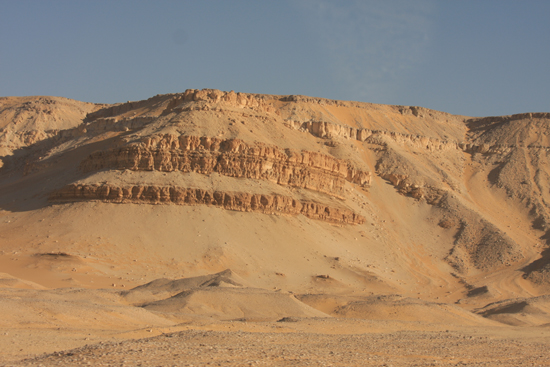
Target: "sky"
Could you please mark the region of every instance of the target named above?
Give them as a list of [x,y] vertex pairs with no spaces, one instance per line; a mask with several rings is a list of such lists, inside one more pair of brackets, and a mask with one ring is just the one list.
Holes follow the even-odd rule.
[[51,95],[98,103],[112,103],[146,99],[158,94],[176,93],[191,89],[211,88],[239,92],[284,95],[300,95],[375,103],[418,106],[468,116],[489,116],[531,112],[550,112],[550,0],[198,0],[193,1],[155,0],[0,0],[0,96]]

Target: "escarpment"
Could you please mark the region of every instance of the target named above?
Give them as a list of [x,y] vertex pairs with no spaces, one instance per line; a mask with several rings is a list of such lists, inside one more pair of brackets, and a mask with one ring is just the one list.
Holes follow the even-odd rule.
[[[381,149],[386,149],[387,144],[391,142],[401,146],[410,147],[414,149],[425,150],[430,152],[459,150],[468,153],[474,153],[503,155],[512,151],[519,144],[496,142],[490,143],[470,137],[466,140],[446,140],[420,135],[399,133],[394,131],[369,129],[365,128],[357,128],[324,121],[309,121],[305,122],[288,120],[285,126],[305,132],[307,132],[316,137],[329,139],[334,138],[339,138],[355,140],[377,146]],[[550,148],[548,145],[534,144],[528,144],[525,148],[536,151],[543,150],[549,152]],[[524,115],[514,115],[503,121],[513,121],[521,119]],[[526,115],[548,119],[548,114],[528,114]],[[494,122],[487,117],[478,121],[485,123],[488,121]],[[471,124],[475,124],[478,120],[472,119],[467,121]],[[493,118],[499,121],[503,118]]]
[[323,154],[315,152],[284,150],[277,147],[260,143],[250,144],[238,139],[225,139],[205,137],[164,135],[146,138],[140,143],[104,151],[95,152],[82,162],[81,169],[86,172],[108,169],[146,171],[179,171],[184,173],[195,172],[203,174],[218,173],[230,177],[268,180],[280,185],[300,187],[338,197],[343,197],[346,180],[367,187],[370,182],[370,173],[356,169],[348,162]]
[[274,112],[276,110],[264,100],[270,97],[266,95],[255,95],[244,93],[239,93],[232,91],[228,92],[212,89],[205,89],[201,90],[193,89],[188,89],[185,92],[174,97],[166,107],[165,113],[174,110],[178,112],[186,110],[186,106],[182,105],[187,102],[197,102],[222,103],[239,108],[248,108],[259,109],[270,112]]
[[203,205],[219,207],[228,210],[247,212],[257,212],[266,214],[303,215],[309,218],[337,224],[361,224],[365,223],[365,218],[347,209],[331,207],[311,201],[301,201],[287,196],[274,194],[258,194],[243,192],[229,192],[172,186],[141,185],[125,186],[117,186],[106,184],[99,185],[71,184],[51,194],[49,200],[55,202],[93,201],[98,200],[111,203],[136,203],[159,204],[194,205]]
[[388,141],[392,141],[400,145],[407,145],[428,150],[430,151],[455,149],[459,148],[459,143],[454,141],[448,141],[420,135],[406,134],[383,130],[376,130],[364,128],[358,128],[322,121],[309,121],[305,122],[295,121],[287,121],[286,124],[291,128],[307,132],[317,137],[324,138],[340,138],[356,140],[367,143],[384,147]]
[[[108,105],[82,105],[67,126],[52,125],[38,135],[33,129],[22,129],[19,138],[26,146],[38,141],[7,159],[0,173],[4,179],[2,200],[5,218],[4,228],[13,227],[12,213],[29,213],[35,208],[77,216],[82,211],[87,213],[80,222],[91,227],[89,243],[96,243],[100,235],[110,242],[118,242],[99,232],[116,231],[119,225],[105,226],[105,213],[113,214],[118,222],[132,221],[129,226],[146,248],[163,249],[166,241],[189,242],[194,251],[182,251],[186,263],[202,266],[201,248],[210,248],[215,239],[230,254],[243,252],[232,249],[233,243],[246,243],[246,249],[265,239],[267,253],[283,242],[289,249],[311,246],[302,258],[322,262],[325,284],[356,284],[378,290],[365,274],[375,273],[379,278],[417,293],[423,286],[419,272],[452,286],[458,278],[477,287],[486,285],[484,275],[501,272],[522,283],[549,285],[550,191],[550,132],[549,115],[544,113],[482,118],[452,115],[419,107],[378,105],[298,96],[278,96],[229,92],[207,89],[155,96],[147,100]],[[12,125],[0,124],[0,138],[17,143]],[[394,259],[399,263],[390,274],[386,259]],[[141,233],[140,223],[152,218],[156,220]],[[62,251],[61,242],[48,244],[50,250]],[[275,266],[272,274],[288,273]],[[161,241],[154,233],[167,234]],[[251,264],[250,259],[243,257],[243,264]],[[45,223],[57,225],[46,216]],[[459,288],[448,289],[456,296]],[[38,111],[41,117],[51,114]]]

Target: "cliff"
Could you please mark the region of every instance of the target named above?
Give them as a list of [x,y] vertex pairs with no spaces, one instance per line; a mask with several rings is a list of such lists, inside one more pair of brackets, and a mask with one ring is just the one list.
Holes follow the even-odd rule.
[[229,192],[206,190],[198,188],[191,188],[159,186],[128,186],[122,187],[105,184],[98,185],[71,184],[51,194],[49,199],[53,202],[67,202],[100,200],[104,202],[117,203],[175,204],[180,205],[203,205],[219,207],[224,209],[245,212],[257,212],[266,214],[287,215],[303,215],[309,218],[337,224],[361,224],[365,223],[365,218],[347,209],[330,207],[325,205],[309,201],[300,201],[287,196],[277,195],[255,194],[243,192]]
[[342,198],[346,180],[364,187],[368,186],[371,178],[370,173],[355,169],[349,162],[316,152],[284,150],[277,147],[260,143],[250,144],[238,139],[224,139],[208,137],[161,135],[146,138],[140,143],[93,153],[81,163],[80,167],[85,173],[105,169],[145,171],[179,171],[183,173],[193,172],[208,174],[215,172],[230,177],[267,180],[281,185],[299,187]]

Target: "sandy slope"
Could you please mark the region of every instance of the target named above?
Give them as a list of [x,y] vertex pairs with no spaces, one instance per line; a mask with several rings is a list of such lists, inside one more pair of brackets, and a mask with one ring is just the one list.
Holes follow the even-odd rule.
[[60,130],[69,129],[77,126],[88,113],[101,107],[100,105],[72,100],[66,98],[41,96],[37,97],[0,97],[0,156],[10,155],[13,150],[30,145],[56,135]]
[[[100,106],[51,97],[2,98],[0,116],[6,150],[0,171],[0,308],[5,316],[0,336],[5,361],[106,340],[140,338],[170,331],[203,330],[266,332],[260,338],[281,338],[273,333],[293,331],[300,341],[304,332],[347,334],[411,329],[423,339],[422,330],[433,330],[441,341],[447,328],[472,336],[489,329],[504,350],[519,341],[510,338],[514,332],[525,345],[525,360],[540,362],[538,344],[531,344],[530,337],[547,338],[550,261],[548,254],[550,176],[548,172],[548,114],[528,114],[477,119],[415,107],[334,101],[298,96],[275,96],[191,90],[181,94],[159,95],[145,101]],[[212,197],[172,198],[179,187],[223,196],[232,203],[219,203]],[[55,196],[75,184],[87,191],[87,196]],[[488,363],[480,349],[462,362]],[[331,221],[337,209],[363,219],[353,222],[346,215]],[[316,204],[300,214],[284,206]],[[121,189],[99,195],[97,186]],[[68,356],[48,357],[67,364]],[[266,201],[245,203],[251,195]],[[34,131],[32,140],[20,138],[29,131]],[[414,338],[407,336],[403,343],[414,343]],[[286,200],[267,202],[276,196]]]

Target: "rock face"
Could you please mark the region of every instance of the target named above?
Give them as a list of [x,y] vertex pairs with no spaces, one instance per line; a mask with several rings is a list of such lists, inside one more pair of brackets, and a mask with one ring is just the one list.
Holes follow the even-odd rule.
[[277,195],[254,194],[242,192],[232,192],[210,191],[198,188],[167,187],[151,186],[132,186],[120,187],[108,185],[80,185],[72,184],[50,195],[50,200],[54,202],[66,202],[98,200],[113,203],[137,203],[160,204],[195,205],[214,206],[229,210],[248,212],[257,212],[267,214],[303,215],[309,218],[337,224],[361,224],[365,223],[365,218],[346,209],[330,207],[315,202],[299,201],[290,197]]
[[230,177],[268,180],[277,184],[304,188],[343,198],[345,181],[347,180],[365,187],[370,183],[370,174],[353,168],[348,162],[315,152],[283,150],[276,147],[259,143],[248,144],[238,139],[227,140],[208,137],[163,135],[147,138],[140,144],[94,153],[81,163],[81,169],[86,172],[108,169],[143,171],[179,171],[184,173],[195,172],[202,174],[218,173]]

